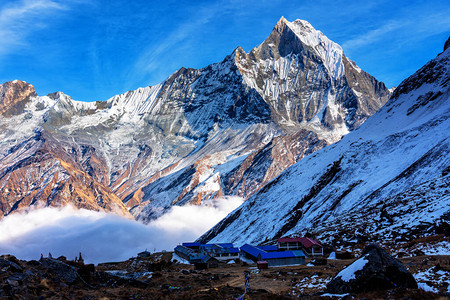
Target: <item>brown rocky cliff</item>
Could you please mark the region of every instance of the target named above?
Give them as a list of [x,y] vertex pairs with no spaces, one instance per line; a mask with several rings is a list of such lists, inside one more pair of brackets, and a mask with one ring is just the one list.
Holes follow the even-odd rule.
[[287,168],[300,160],[305,156],[319,150],[328,145],[326,141],[320,139],[314,132],[306,130],[299,130],[297,132],[274,138],[272,142],[255,151],[246,158],[240,166],[224,179],[225,192],[228,194],[235,194],[246,199],[260,190],[263,186],[283,172]]
[[77,207],[91,210],[112,212],[131,218],[130,214],[122,202],[111,190],[108,186],[98,181],[83,169],[81,165],[65,154],[63,150],[54,143],[46,141],[51,137],[37,139],[31,139],[22,145],[22,147],[3,160],[3,164],[0,168],[0,217],[32,206],[46,206],[61,207],[69,204]]
[[16,115],[22,113],[25,106],[32,96],[37,96],[34,88],[32,85],[22,81],[14,80],[0,85],[0,115],[7,116],[11,116]]

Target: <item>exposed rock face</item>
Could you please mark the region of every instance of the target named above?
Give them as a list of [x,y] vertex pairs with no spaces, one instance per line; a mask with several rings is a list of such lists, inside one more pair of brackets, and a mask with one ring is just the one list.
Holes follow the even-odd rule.
[[362,256],[335,276],[327,285],[326,292],[339,294],[348,293],[357,293],[396,288],[417,288],[417,284],[411,273],[398,261],[377,245],[373,244],[364,248]]
[[[5,158],[0,168],[0,186],[2,187],[0,195],[0,205],[2,213],[7,214],[19,209],[27,208],[33,204],[39,207],[48,206],[63,206],[69,204],[81,208],[99,211],[108,211],[131,217],[128,211],[121,201],[111,190],[108,185],[102,184],[94,174],[89,172],[89,168],[76,161],[66,153],[62,146],[44,134],[28,140],[19,145],[17,149]],[[102,164],[97,164],[96,173],[101,173]],[[90,160],[96,161],[96,157],[91,155]]]
[[[200,204],[206,200],[234,194],[247,199],[288,167],[311,153],[339,140],[350,131],[355,129],[386,102],[390,93],[385,86],[363,71],[345,57],[341,48],[305,21],[288,22],[282,17],[266,41],[248,53],[239,48],[222,61],[198,70],[182,68],[160,84],[117,95],[104,102],[81,103],[60,92],[41,97],[34,96],[32,87],[19,85],[8,93],[17,97],[8,96],[2,101],[5,113],[0,119],[0,163],[1,213],[8,214],[19,208],[40,203],[44,205],[62,205],[71,203],[79,207],[114,211],[114,207],[125,214],[128,209],[136,219],[148,221],[161,215],[173,205]],[[8,84],[3,85],[2,90],[11,90]],[[23,181],[18,178],[26,175],[30,179]],[[13,102],[22,104],[6,105]]]
[[263,147],[252,152],[245,160],[222,179],[224,187],[228,192],[243,197],[247,197],[252,195],[277,176],[289,166],[295,163],[304,157],[326,146],[327,142],[318,138],[317,134],[311,131],[305,130],[301,130],[295,133],[276,137],[269,143]]
[[21,114],[26,104],[30,99],[30,97],[37,96],[34,88],[32,85],[22,81],[15,80],[0,85],[0,115],[7,116],[5,117]]
[[447,50],[448,47],[450,47],[450,36],[449,39],[445,42],[444,47],[444,51]]
[[2,258],[4,257],[0,257],[0,266],[2,269],[5,268],[9,269],[14,272],[23,272],[23,268],[20,265],[13,261],[7,261],[9,260]]

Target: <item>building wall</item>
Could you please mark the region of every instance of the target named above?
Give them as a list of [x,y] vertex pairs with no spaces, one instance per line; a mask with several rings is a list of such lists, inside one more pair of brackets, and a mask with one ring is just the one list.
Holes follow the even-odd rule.
[[240,256],[253,261],[255,262],[257,261],[257,257],[255,257],[244,251],[241,251],[240,254]]
[[268,263],[269,267],[272,266],[277,266],[292,265],[305,264],[305,258],[303,257],[291,257],[287,258],[282,258],[266,259],[266,260]]
[[176,254],[180,257],[187,260],[190,260],[190,257],[184,253],[179,251],[175,250],[175,254]]
[[238,259],[239,257],[239,253],[235,253],[237,254],[223,254],[223,256],[212,256],[218,260],[227,260]]
[[301,243],[297,242],[281,242],[283,243],[278,243],[277,246],[279,250],[301,250],[303,249],[303,245]]

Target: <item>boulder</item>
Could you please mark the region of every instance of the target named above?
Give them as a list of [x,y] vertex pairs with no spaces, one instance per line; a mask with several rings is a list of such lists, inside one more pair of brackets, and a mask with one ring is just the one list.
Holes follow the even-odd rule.
[[337,274],[327,285],[326,292],[335,294],[368,292],[376,290],[382,290],[394,288],[417,288],[417,284],[414,278],[403,265],[383,249],[373,244],[366,247],[360,257],[350,265]]
[[0,258],[0,268],[5,268],[10,270],[13,272],[22,272],[23,270],[23,268],[17,263],[13,261],[7,260],[1,257]]
[[77,272],[80,277],[86,281],[90,281],[92,277],[95,273],[96,272],[94,264],[84,264],[77,268]]
[[314,265],[315,266],[326,265],[327,263],[327,259],[325,258],[315,258],[313,259],[312,259],[310,263]]
[[340,252],[336,252],[335,256],[337,260],[338,259],[353,259],[354,257],[352,253],[347,251],[342,251]]
[[56,259],[63,262],[66,262],[67,260],[68,259],[64,256],[60,256]]
[[65,282],[70,284],[75,282],[76,281],[78,276],[76,268],[55,259],[47,258],[43,258],[41,262],[42,267],[48,270],[48,272]]

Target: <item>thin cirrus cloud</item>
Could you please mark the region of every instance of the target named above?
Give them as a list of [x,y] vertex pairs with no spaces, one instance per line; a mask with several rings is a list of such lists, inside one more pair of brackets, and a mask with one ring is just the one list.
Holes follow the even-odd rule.
[[[391,41],[396,41],[395,45],[412,43],[418,41],[423,40],[431,36],[449,31],[450,29],[450,18],[448,18],[448,14],[450,11],[431,14],[422,14],[413,18],[410,16],[402,18],[394,18],[385,22],[376,28],[365,32],[363,32],[356,37],[348,40],[341,45],[350,52],[359,50],[372,44],[384,41],[385,42],[390,40],[389,37],[396,37]],[[385,45],[389,48],[389,44]]]
[[[251,0],[244,2],[236,0],[228,1],[214,1],[201,4],[193,4],[189,8],[192,13],[185,14],[176,21],[170,24],[171,28],[167,35],[139,52],[129,73],[129,86],[141,78],[149,78],[148,83],[154,84],[159,83],[158,79],[167,78],[167,72],[176,70],[183,66],[201,68],[222,59],[233,51],[237,46],[242,46],[243,40],[237,41],[224,50],[219,47],[225,40],[224,33],[237,32],[241,33],[246,32],[245,28],[237,28],[235,24],[243,24],[245,20],[256,23],[263,21],[264,17],[258,16],[258,12],[267,14],[268,8],[279,4],[283,1],[273,1],[269,3]],[[211,52],[212,48],[224,54],[212,60],[200,59],[204,50]],[[266,37],[270,32],[265,32],[261,38]],[[219,28],[225,22],[227,28]],[[252,47],[257,45],[262,40],[258,40]],[[244,34],[245,38],[250,38],[248,34]],[[207,37],[206,41],[201,39]],[[185,58],[189,56],[192,60]],[[282,16],[277,14],[277,18]],[[207,55],[208,59],[212,57]]]
[[365,46],[380,40],[384,38],[385,35],[389,34],[394,31],[400,29],[405,26],[405,25],[398,21],[392,21],[377,28],[373,29],[343,43],[342,46],[345,49],[353,50],[361,47],[365,47]]
[[130,83],[136,81],[137,78],[145,77],[161,68],[161,59],[163,55],[169,51],[175,49],[192,35],[196,31],[210,22],[214,17],[218,11],[225,8],[215,4],[204,6],[198,10],[196,14],[191,16],[185,21],[177,25],[167,37],[155,44],[143,49],[136,59],[131,75]]
[[46,27],[48,22],[47,17],[59,11],[64,11],[68,9],[68,6],[52,0],[23,0],[18,2],[8,3],[4,5],[0,9],[0,40],[2,41],[0,44],[0,55],[4,55],[21,47],[27,46],[27,38],[32,32]]

